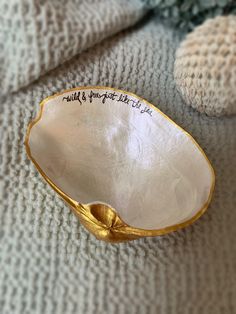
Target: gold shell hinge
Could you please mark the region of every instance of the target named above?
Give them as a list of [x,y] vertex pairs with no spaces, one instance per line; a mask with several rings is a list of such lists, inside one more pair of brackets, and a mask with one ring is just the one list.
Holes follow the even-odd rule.
[[104,204],[99,204],[83,205],[78,203],[76,207],[73,206],[73,210],[79,218],[82,224],[93,234],[94,234],[97,239],[103,240],[107,242],[111,242],[115,243],[118,242],[122,242],[136,239],[141,236],[134,232],[133,228],[124,223],[115,211],[114,209]]

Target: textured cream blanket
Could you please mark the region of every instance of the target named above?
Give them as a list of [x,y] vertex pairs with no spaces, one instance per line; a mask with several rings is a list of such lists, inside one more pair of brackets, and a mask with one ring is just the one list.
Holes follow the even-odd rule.
[[[185,105],[176,89],[173,77],[173,67],[176,49],[182,37],[178,30],[171,29],[152,15],[147,15],[142,2],[137,0],[63,1],[2,0],[0,6],[1,29],[0,34],[0,84],[1,88],[0,119],[0,314],[49,314],[100,313],[207,314],[236,314],[236,118],[210,118],[197,112]],[[216,171],[216,189],[212,203],[206,214],[190,227],[166,236],[142,239],[127,243],[113,245],[98,241],[84,229],[70,210],[52,189],[46,185],[27,158],[23,143],[27,125],[39,109],[38,104],[44,98],[56,92],[82,85],[106,85],[131,91],[145,98],[154,104],[194,136],[206,152]]]

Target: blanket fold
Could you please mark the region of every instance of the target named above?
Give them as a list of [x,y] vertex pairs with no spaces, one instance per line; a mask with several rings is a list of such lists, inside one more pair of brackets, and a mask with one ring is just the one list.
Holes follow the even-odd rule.
[[147,10],[144,4],[139,0],[89,0],[48,1],[26,0],[2,0],[0,4],[0,19],[1,23],[0,34],[0,86],[1,94],[17,90],[22,87],[37,79],[43,74],[61,64],[87,48],[92,46],[109,36],[136,23],[139,19],[143,17]]

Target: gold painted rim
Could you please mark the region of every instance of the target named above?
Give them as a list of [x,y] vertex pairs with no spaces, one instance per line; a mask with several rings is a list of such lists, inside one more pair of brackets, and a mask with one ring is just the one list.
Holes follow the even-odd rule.
[[[85,209],[92,203],[86,204],[82,204],[74,200],[57,186],[52,181],[44,172],[34,158],[31,153],[29,142],[30,132],[33,127],[42,117],[44,107],[47,102],[52,99],[69,92],[72,91],[92,89],[99,90],[111,90],[127,94],[141,101],[158,112],[188,136],[197,147],[204,157],[210,167],[212,176],[212,183],[208,198],[202,208],[190,219],[178,224],[159,229],[148,230],[139,228],[131,227],[121,220],[117,214],[116,215],[123,224],[113,229],[121,235],[122,235],[123,239],[114,239],[107,239],[99,235],[99,231],[90,230],[99,238],[111,242],[120,242],[141,237],[162,235],[187,227],[193,223],[203,215],[210,204],[215,186],[215,173],[211,164],[204,151],[192,136],[159,109],[141,97],[137,96],[136,94],[112,87],[100,86],[83,86],[75,88],[68,89],[45,98],[40,103],[40,110],[36,118],[31,121],[28,126],[24,143],[28,157],[33,163],[38,171],[49,185],[68,203],[83,222],[85,221],[91,224],[99,224],[99,227],[104,227],[104,225],[98,221],[94,222],[90,213]],[[86,223],[84,223],[88,229],[95,229],[87,227]]]

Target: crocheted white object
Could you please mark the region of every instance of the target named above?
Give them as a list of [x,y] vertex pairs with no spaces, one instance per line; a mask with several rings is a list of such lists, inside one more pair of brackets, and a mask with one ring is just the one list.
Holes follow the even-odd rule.
[[204,112],[209,115],[219,116],[222,115],[230,115],[236,113],[236,26],[236,16],[228,16],[226,17],[219,17],[208,20],[202,25],[198,27],[191,33],[187,37],[182,43],[178,49],[176,55],[174,74],[177,86],[183,97],[187,103],[200,112]]

